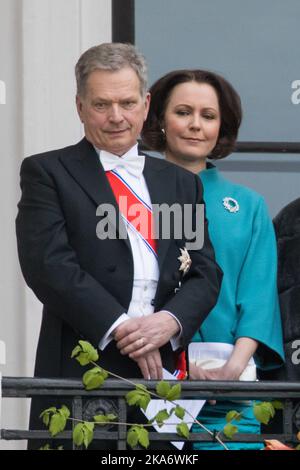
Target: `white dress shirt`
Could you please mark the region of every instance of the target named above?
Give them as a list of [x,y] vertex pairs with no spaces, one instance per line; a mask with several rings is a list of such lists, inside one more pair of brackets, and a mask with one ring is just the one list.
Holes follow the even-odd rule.
[[[130,318],[145,316],[154,313],[153,301],[155,297],[159,275],[159,268],[157,259],[142,240],[140,236],[129,226],[127,226],[128,236],[132,251],[134,270],[134,274],[132,296],[127,313],[122,314],[112,325],[100,341],[99,345],[99,349],[104,350],[105,348],[113,338],[112,334],[116,327]],[[108,152],[95,148],[98,154],[105,171],[109,171],[113,169],[121,176],[134,191],[148,206],[152,208],[152,204],[146,183],[142,171],[139,176],[132,174],[126,167],[115,165],[110,163],[114,160],[121,163],[121,159],[134,157],[143,159],[146,157],[138,155],[137,144],[121,157],[111,154]],[[178,323],[180,327],[180,334],[170,339],[173,350],[177,350],[180,345],[180,341],[182,329],[181,325],[177,318],[170,312],[168,312]],[[141,169],[144,169],[142,164]]]

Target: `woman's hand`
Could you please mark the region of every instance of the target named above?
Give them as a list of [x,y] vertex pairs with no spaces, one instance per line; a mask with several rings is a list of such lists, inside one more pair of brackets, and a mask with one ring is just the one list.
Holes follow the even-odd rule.
[[208,369],[204,369],[200,367],[195,364],[190,364],[189,369],[190,373],[189,377],[193,380],[238,380],[241,373],[239,368],[232,368],[229,362],[226,362],[223,367]]
[[[204,369],[198,366],[194,363],[189,363],[189,378],[192,380],[239,380],[239,378],[247,366],[250,359],[255,352],[258,346],[258,342],[250,338],[244,337],[240,337],[236,342],[231,355],[225,364],[221,367],[209,369]],[[215,404],[216,400],[210,400],[209,404]]]
[[[227,361],[224,366],[216,368],[208,369],[204,369],[200,367],[193,363],[190,364],[189,369],[190,374],[189,375],[190,379],[195,380],[238,380],[240,375],[241,375],[238,369],[234,369],[230,367],[230,363]],[[209,405],[216,405],[216,400],[208,400]]]

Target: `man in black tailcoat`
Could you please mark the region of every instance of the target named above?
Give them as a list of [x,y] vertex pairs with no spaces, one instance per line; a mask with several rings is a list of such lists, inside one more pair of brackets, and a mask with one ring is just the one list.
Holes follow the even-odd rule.
[[[163,367],[173,373],[175,351],[184,350],[192,337],[216,302],[222,275],[214,260],[214,252],[208,236],[206,219],[203,224],[204,246],[186,251],[190,268],[183,277],[180,270],[181,264],[178,259],[188,240],[184,234],[175,237],[176,220],[170,223],[170,235],[166,238],[160,233],[155,237],[139,230],[120,208],[117,191],[129,192],[134,201],[139,200],[147,212],[146,217],[153,217],[152,207],[165,203],[169,207],[176,203],[182,210],[186,204],[192,206],[191,231],[196,227],[196,206],[203,203],[201,182],[196,176],[166,161],[141,154],[138,149],[137,140],[147,115],[150,99],[147,90],[145,59],[131,45],[114,43],[94,47],[82,54],[76,66],[77,92],[77,111],[84,126],[85,138],[75,145],[26,158],[21,166],[21,185],[22,193],[16,222],[19,258],[25,280],[43,305],[43,317],[36,358],[35,377],[81,377],[84,371],[75,360],[70,358],[73,349],[81,338],[100,348],[100,362],[103,367],[124,377],[161,379]],[[41,428],[39,413],[54,401],[34,399],[31,413],[31,428]],[[113,236],[105,237],[108,224]],[[109,209],[113,209],[118,217],[113,217]]]

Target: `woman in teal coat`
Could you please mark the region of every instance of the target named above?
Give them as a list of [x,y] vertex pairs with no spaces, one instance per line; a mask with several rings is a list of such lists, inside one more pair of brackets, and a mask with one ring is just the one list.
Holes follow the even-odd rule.
[[[190,366],[190,378],[201,380],[237,380],[242,377],[254,380],[252,362],[254,358],[256,368],[264,370],[279,367],[283,361],[283,343],[276,281],[277,273],[277,258],[275,237],[272,223],[262,196],[244,186],[233,183],[223,177],[214,165],[206,160],[225,158],[234,148],[242,115],[239,96],[230,84],[221,76],[205,70],[177,70],[166,75],[153,84],[150,91],[152,97],[149,114],[142,133],[143,140],[151,149],[164,152],[167,159],[199,175],[203,184],[207,218],[209,223],[209,233],[215,249],[216,259],[224,273],[223,281],[217,305],[210,313],[193,339],[193,343],[211,343],[212,348],[216,347],[216,357],[229,347],[230,351],[221,361],[216,359],[208,369],[203,362],[201,348]],[[234,409],[242,414],[242,419],[238,424],[239,432],[260,433],[260,427],[254,416],[251,402],[232,403],[222,401],[213,406],[206,404],[199,414],[199,420],[212,430],[220,430],[224,427],[226,411]],[[232,449],[260,449],[262,444],[231,443],[227,446]],[[194,449],[221,449],[220,443],[194,443]],[[192,432],[203,432],[199,426],[193,425]],[[190,351],[197,351],[197,345],[193,344]]]

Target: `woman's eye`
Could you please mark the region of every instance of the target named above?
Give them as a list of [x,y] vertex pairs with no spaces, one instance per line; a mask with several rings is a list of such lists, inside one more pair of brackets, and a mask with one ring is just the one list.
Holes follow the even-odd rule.
[[208,120],[211,120],[216,119],[216,116],[211,114],[207,114],[203,115],[204,118]]
[[177,115],[182,116],[186,116],[190,114],[190,112],[186,110],[177,110],[176,113]]

